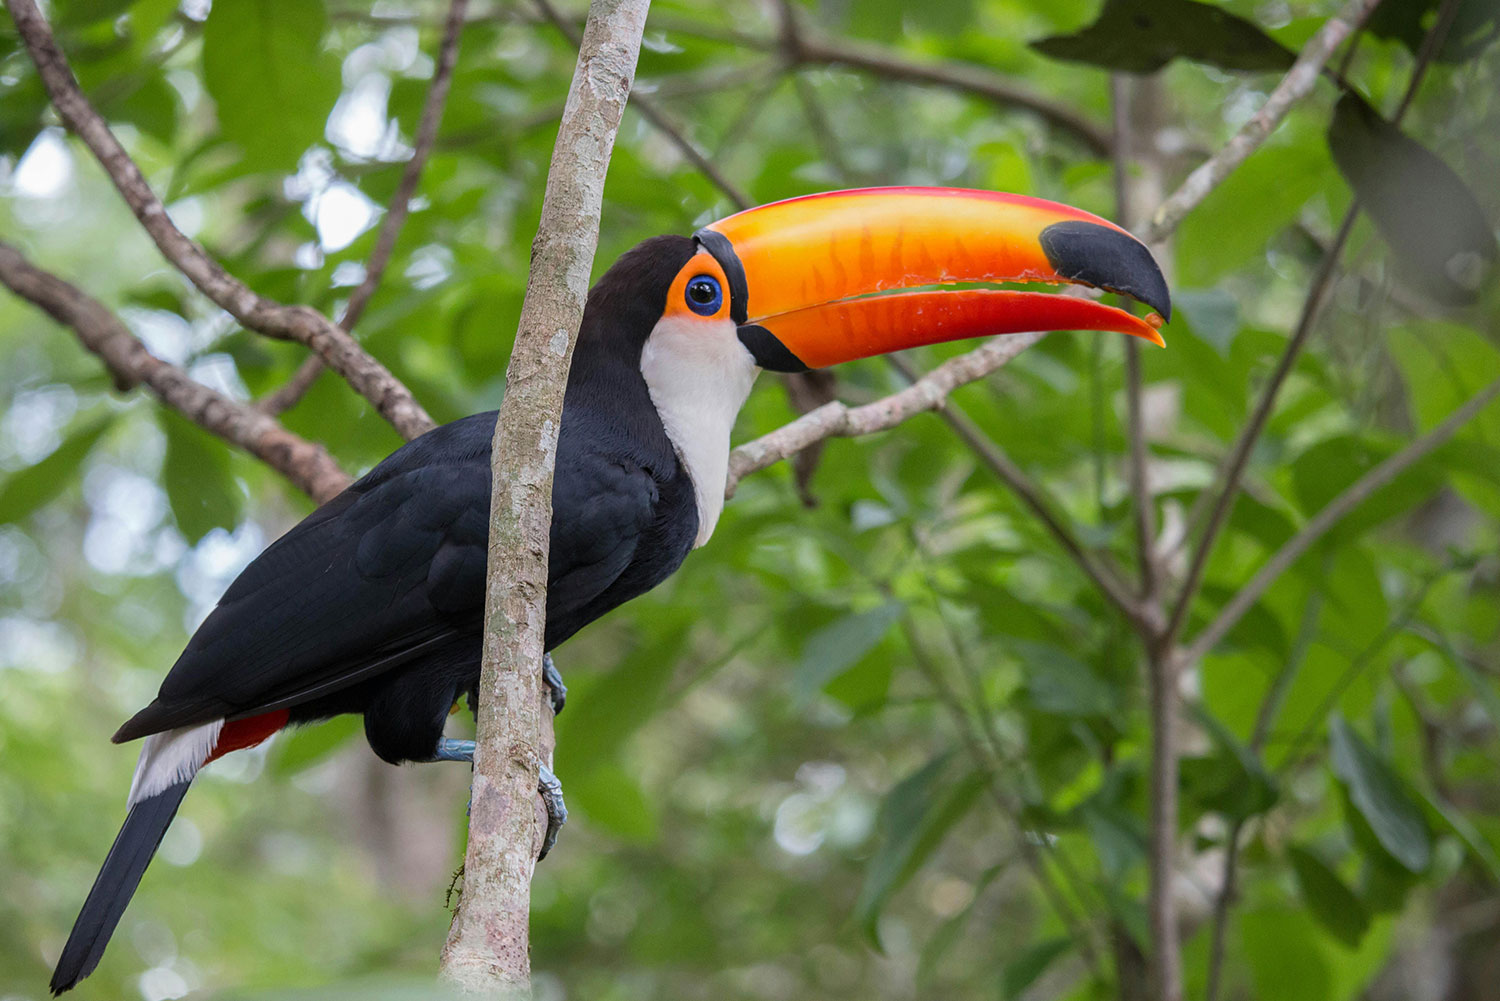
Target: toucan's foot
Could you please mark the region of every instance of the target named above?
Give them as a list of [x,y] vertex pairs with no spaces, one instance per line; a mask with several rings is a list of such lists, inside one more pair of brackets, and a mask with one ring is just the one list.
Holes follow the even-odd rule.
[[552,707],[556,716],[562,712],[566,702],[567,690],[549,652],[543,657],[543,680],[549,690]]
[[[555,845],[560,829],[568,818],[560,781],[553,772],[544,765],[539,765],[538,791],[542,798],[547,812],[547,824],[542,848],[537,861],[543,860]],[[443,737],[439,739],[433,757],[434,761],[456,761],[473,763],[475,744],[473,740],[456,739]]]
[[438,740],[433,759],[435,761],[453,761],[473,763],[476,743],[472,740],[455,739],[443,737]]
[[539,780],[538,789],[546,808],[548,819],[542,847],[537,861],[544,859],[555,845],[559,831],[567,819],[567,810],[564,802],[560,780],[543,764],[539,769]]

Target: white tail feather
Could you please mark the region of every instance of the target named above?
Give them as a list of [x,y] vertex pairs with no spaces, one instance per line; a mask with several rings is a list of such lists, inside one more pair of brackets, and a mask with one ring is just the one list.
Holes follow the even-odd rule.
[[173,786],[191,779],[202,766],[214,749],[225,721],[221,719],[204,724],[179,728],[147,736],[132,781],[127,803],[132,806]]

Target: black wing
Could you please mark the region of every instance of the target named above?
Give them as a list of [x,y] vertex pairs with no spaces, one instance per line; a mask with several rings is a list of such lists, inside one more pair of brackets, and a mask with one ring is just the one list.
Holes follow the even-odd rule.
[[[245,568],[195,634],[161,686],[158,698],[119,729],[117,742],[222,717],[243,717],[308,702],[408,663],[436,647],[471,634],[477,647],[482,611],[490,498],[489,450],[494,414],[482,414],[439,428],[398,451],[358,483],[298,524]],[[651,518],[656,492],[650,476],[629,463],[559,455],[548,617],[573,618],[628,566],[638,537]]]

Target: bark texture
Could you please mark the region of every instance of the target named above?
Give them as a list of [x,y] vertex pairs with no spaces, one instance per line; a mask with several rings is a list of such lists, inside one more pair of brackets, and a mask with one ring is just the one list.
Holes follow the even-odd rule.
[[476,756],[463,893],[442,957],[443,978],[462,990],[496,996],[529,996],[529,889],[540,841],[536,791],[538,768],[551,744],[551,715],[541,681],[553,470],[566,377],[588,290],[607,166],[634,76],[649,0],[595,0],[591,7],[551,163],[529,279],[495,435],[488,581]]

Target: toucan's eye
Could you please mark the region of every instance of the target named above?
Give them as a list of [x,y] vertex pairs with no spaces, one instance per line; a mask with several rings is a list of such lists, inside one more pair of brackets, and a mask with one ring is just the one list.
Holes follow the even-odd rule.
[[723,295],[720,283],[713,277],[706,275],[699,275],[690,280],[686,286],[685,297],[688,307],[695,313],[705,316],[710,316],[718,312],[722,305]]

